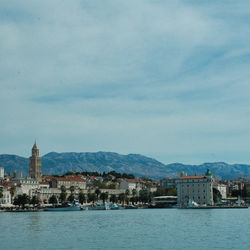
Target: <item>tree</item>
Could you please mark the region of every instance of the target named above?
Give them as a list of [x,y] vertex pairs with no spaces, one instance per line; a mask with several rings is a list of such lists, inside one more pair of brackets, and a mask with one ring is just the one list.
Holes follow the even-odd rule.
[[0,199],[3,198],[3,189],[4,188],[0,187]]
[[61,192],[61,193],[59,197],[59,198],[62,203],[66,200],[66,196],[67,196],[66,192]]
[[150,202],[151,202],[152,197],[152,193],[147,190],[140,190],[139,195],[139,199],[140,201],[145,203]]
[[106,193],[101,193],[100,196],[101,200],[102,198],[103,204],[108,198],[108,192],[104,192]]
[[167,187],[165,190],[165,195],[170,196],[177,196],[177,189],[172,187]]
[[88,202],[93,202],[94,203],[97,199],[97,197],[95,193],[88,193]]
[[57,204],[58,202],[57,197],[54,195],[52,195],[49,199],[49,203],[52,204]]
[[79,201],[82,205],[86,200],[86,199],[85,195],[81,190],[78,196]]
[[75,195],[71,193],[68,198],[69,203],[70,202],[73,202],[75,198],[74,196]]
[[116,184],[115,183],[111,183],[107,185],[107,188],[110,189],[116,189]]
[[130,200],[129,198],[130,192],[130,191],[128,188],[125,192],[125,200],[128,205]]
[[11,200],[13,203],[13,199],[16,192],[16,187],[14,186],[10,188]]
[[116,203],[118,200],[116,195],[112,194],[110,197],[110,202]]
[[135,197],[137,193],[136,189],[133,189],[132,192],[132,196]]
[[30,204],[32,204],[34,206],[39,204],[39,198],[38,200],[37,196],[32,196],[31,201],[30,199]]
[[27,194],[23,194],[21,195],[17,195],[19,196],[15,197],[14,201],[14,205],[18,205],[20,207],[21,205],[23,209],[27,203],[28,205],[30,201],[30,200],[29,196]]
[[72,195],[75,190],[75,187],[74,186],[70,186],[70,191]]
[[98,200],[100,193],[101,195],[101,192],[99,188],[98,187],[95,191],[95,193],[97,197]]
[[122,203],[124,206],[125,197],[126,197],[124,193],[120,193],[122,194],[119,194],[118,198],[121,204]]
[[66,193],[66,188],[63,184],[61,187],[62,188],[60,188],[62,193]]
[[129,196],[130,194],[130,190],[128,188],[125,192],[126,196]]
[[66,192],[66,188],[63,184],[61,187],[61,193],[59,198],[62,203],[66,200],[67,195]]

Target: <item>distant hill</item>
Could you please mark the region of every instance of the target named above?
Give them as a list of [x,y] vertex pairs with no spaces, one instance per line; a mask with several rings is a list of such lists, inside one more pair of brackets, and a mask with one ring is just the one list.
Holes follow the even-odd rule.
[[[121,173],[131,173],[137,176],[147,176],[152,178],[161,179],[167,176],[172,177],[176,177],[180,171],[186,171],[189,175],[198,174],[204,174],[207,168],[210,168],[213,174],[222,177],[222,179],[233,179],[239,177],[250,177],[250,165],[242,164],[235,164],[231,165],[223,162],[207,163],[199,165],[186,165],[179,163],[175,163],[166,165],[154,159],[138,154],[131,154],[125,155],[109,152],[85,153],[60,153],[52,152],[42,156],[42,174],[63,174],[69,171],[89,171],[108,172],[114,170]],[[15,155],[2,154],[0,157],[0,167],[4,167],[5,172],[9,173],[14,170],[18,171],[22,171],[24,175],[28,175],[29,165],[29,159]]]

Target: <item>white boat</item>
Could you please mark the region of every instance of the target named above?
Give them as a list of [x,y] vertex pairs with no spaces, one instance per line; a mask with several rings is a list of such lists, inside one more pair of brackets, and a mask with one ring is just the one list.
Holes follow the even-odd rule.
[[187,208],[190,208],[199,207],[199,204],[192,200],[189,200]]
[[108,203],[106,202],[102,203],[97,203],[95,206],[95,210],[109,210],[110,208]]
[[66,203],[61,205],[57,205],[52,207],[47,207],[43,210],[46,211],[80,211],[81,209],[81,207],[78,201],[75,201],[71,203]]
[[116,210],[120,209],[120,206],[115,203],[111,203],[105,202],[103,203],[98,203],[94,205],[90,206],[88,206],[88,210]]
[[118,204],[114,203],[110,203],[109,206],[111,210],[119,210],[120,208],[120,206]]

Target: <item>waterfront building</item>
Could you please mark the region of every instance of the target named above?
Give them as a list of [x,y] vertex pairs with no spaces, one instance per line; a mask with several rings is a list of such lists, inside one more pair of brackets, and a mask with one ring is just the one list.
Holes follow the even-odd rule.
[[11,195],[10,191],[6,188],[5,187],[1,187],[2,189],[2,198],[0,198],[0,206],[6,205],[10,205],[11,203]]
[[86,189],[86,180],[80,177],[74,176],[69,176],[67,177],[56,177],[52,178],[51,185],[52,188],[61,188],[61,186],[65,186],[67,190],[68,189],[72,186],[79,189]]
[[200,205],[213,205],[213,185],[212,187],[213,179],[210,170],[208,169],[205,175],[185,176],[183,176],[179,177],[176,181],[177,185],[178,203],[181,207],[186,207],[190,201],[193,201]]
[[24,194],[24,193],[30,196],[33,191],[31,190],[37,190],[39,187],[39,181],[35,179],[29,178],[15,178],[17,179],[12,179],[12,183],[15,187],[16,185],[16,194]]
[[172,178],[166,177],[165,179],[161,180],[161,187],[164,188],[173,187],[171,188],[176,188],[176,180],[177,180],[176,178]]
[[226,199],[227,197],[227,185],[226,185],[222,183],[217,182],[213,182],[213,188],[217,189],[219,191],[221,195],[222,200],[223,199]]
[[39,150],[37,146],[36,142],[35,142],[32,148],[32,156],[28,159],[30,159],[29,168],[29,174],[30,178],[33,178],[39,181],[43,180],[42,179],[41,164],[41,157],[39,155]]

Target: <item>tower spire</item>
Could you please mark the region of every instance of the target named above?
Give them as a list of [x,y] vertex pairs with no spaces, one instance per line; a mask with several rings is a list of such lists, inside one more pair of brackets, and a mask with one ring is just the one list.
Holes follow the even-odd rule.
[[31,178],[34,178],[40,181],[41,181],[41,175],[42,177],[41,168],[41,157],[39,155],[39,148],[37,147],[36,140],[32,148],[32,156],[30,158],[30,165],[29,174]]

